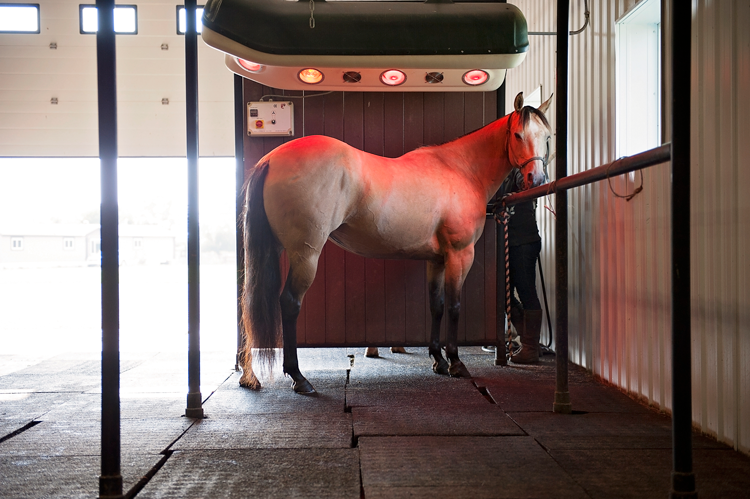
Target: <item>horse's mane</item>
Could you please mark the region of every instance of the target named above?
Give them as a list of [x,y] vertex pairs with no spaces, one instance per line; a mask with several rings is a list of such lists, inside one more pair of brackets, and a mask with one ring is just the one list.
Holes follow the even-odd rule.
[[[551,130],[551,126],[544,113],[540,111],[536,108],[531,106],[524,106],[518,113],[523,127],[526,128],[531,118],[532,114],[537,116],[546,127]],[[490,126],[509,115],[507,115],[496,119],[486,125],[448,141],[440,144],[424,145],[416,149],[436,147],[442,146],[462,139],[468,136],[478,132]]]

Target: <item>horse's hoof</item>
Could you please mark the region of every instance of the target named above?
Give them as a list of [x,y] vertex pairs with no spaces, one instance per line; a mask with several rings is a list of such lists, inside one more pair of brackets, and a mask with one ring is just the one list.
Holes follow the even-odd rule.
[[432,367],[433,371],[437,374],[444,375],[449,375],[449,369],[448,364],[445,360],[441,358],[441,359],[434,361]]
[[379,354],[378,347],[367,347],[366,351],[365,352],[365,356],[369,358],[375,358],[379,357]]
[[304,378],[299,381],[293,381],[292,387],[295,393],[308,395],[317,393],[316,391],[310,382]]
[[456,361],[451,364],[449,369],[449,373],[451,377],[460,378],[472,378],[472,377],[468,370],[465,366],[462,361]]
[[253,390],[257,390],[261,389],[261,384],[255,376],[253,375],[246,380],[244,376],[240,379],[239,384],[242,387],[247,388]]
[[390,351],[392,352],[390,353],[402,353],[402,354],[406,353],[405,348],[403,347],[391,347]]

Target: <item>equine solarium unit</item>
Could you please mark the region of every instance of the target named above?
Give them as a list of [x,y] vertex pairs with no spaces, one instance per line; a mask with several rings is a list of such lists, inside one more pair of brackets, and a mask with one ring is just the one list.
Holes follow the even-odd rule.
[[506,69],[518,66],[524,59],[529,47],[526,20],[518,8],[511,4],[491,2],[411,1],[375,2],[258,0],[209,0],[204,8],[202,37],[205,43],[225,53],[225,62],[230,71],[270,87],[291,90],[357,91],[494,91],[504,82]]

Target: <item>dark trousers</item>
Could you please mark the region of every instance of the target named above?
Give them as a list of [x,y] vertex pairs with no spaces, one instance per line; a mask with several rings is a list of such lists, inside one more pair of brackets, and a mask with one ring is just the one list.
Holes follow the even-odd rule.
[[541,310],[541,305],[537,294],[536,283],[536,265],[541,249],[541,241],[509,247],[509,267],[511,298],[511,307],[519,307],[525,310]]

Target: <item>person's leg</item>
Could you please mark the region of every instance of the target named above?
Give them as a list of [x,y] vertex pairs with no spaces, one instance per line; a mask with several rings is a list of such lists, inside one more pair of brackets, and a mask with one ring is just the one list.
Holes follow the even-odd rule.
[[526,364],[538,362],[539,354],[539,340],[541,328],[542,311],[536,290],[536,264],[541,248],[541,242],[515,246],[516,259],[511,265],[515,264],[514,283],[521,302],[524,308],[523,313],[523,323],[521,337],[521,348],[510,356],[513,363]]

